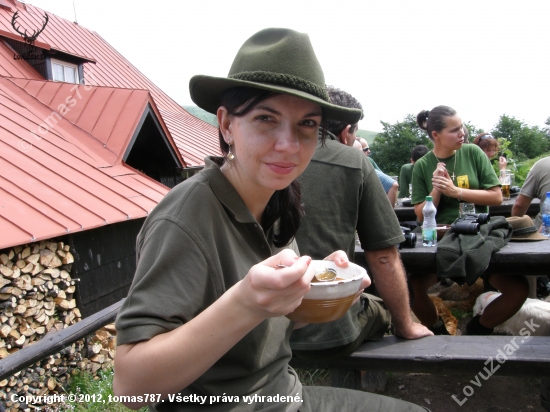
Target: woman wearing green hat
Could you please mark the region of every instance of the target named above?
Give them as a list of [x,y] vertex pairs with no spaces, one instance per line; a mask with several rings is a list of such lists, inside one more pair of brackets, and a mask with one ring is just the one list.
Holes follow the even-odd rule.
[[[303,387],[293,369],[288,366],[291,355],[289,337],[294,324],[283,316],[295,310],[308,290],[313,274],[308,256],[299,257],[291,248],[302,213],[299,188],[295,180],[306,167],[315,151],[319,127],[327,116],[351,123],[357,122],[362,112],[333,105],[328,102],[323,74],[307,35],[284,29],[266,29],[252,36],[239,50],[227,78],[196,76],[190,80],[190,95],[198,106],[217,114],[222,158],[208,157],[201,173],[175,187],[159,204],[146,220],[137,240],[138,265],[130,292],[117,318],[117,348],[114,390],[117,395],[128,396],[126,404],[135,408],[148,404],[152,411],[206,410],[217,411],[268,411],[359,410],[363,407],[375,410],[426,410],[401,401],[360,392],[318,387]],[[347,266],[346,254],[338,251],[327,257],[340,266]],[[277,265],[289,266],[278,270]]]

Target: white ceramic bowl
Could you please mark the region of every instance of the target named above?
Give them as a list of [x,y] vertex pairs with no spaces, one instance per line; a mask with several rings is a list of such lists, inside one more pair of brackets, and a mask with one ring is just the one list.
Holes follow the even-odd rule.
[[310,291],[304,297],[301,304],[291,313],[287,315],[288,318],[297,322],[310,323],[323,323],[332,321],[340,318],[348,310],[360,288],[363,277],[367,275],[366,269],[350,262],[348,268],[339,268],[333,261],[313,260],[311,263],[316,273],[322,273],[328,268],[336,269],[337,275],[335,281],[325,282],[312,282]]

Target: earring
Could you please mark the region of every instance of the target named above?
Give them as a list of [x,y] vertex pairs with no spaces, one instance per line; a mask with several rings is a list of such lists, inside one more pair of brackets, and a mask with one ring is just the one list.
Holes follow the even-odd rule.
[[229,148],[227,156],[227,159],[230,161],[234,160],[235,157],[231,150],[231,146],[229,143]]

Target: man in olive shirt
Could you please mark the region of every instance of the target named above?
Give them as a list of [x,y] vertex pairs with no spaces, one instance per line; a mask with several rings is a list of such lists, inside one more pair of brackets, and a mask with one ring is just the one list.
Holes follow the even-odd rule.
[[[433,334],[421,324],[412,323],[405,275],[396,246],[404,240],[398,221],[372,165],[359,151],[338,142],[348,141],[347,137],[340,134],[354,134],[358,125],[347,125],[337,122],[327,122],[329,138],[323,146],[320,142],[309,166],[299,178],[306,213],[296,237],[300,253],[309,255],[318,260],[338,249],[345,250],[352,261],[354,255],[356,229],[377,290],[391,314],[396,334],[410,340]],[[333,357],[344,356],[356,349],[363,342],[364,328],[377,328],[376,322],[364,318],[375,308],[375,316],[386,316],[379,303],[363,297],[341,319],[327,324],[309,325],[292,333],[291,346],[296,357],[311,358],[328,355]],[[332,103],[361,108],[359,101],[349,99],[349,94],[329,86],[328,90]]]

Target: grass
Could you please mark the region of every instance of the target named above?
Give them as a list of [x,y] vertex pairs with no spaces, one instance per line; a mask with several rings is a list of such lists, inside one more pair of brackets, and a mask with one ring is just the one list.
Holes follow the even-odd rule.
[[[73,394],[82,399],[91,398],[89,402],[68,402],[58,410],[62,411],[71,411],[82,412],[86,411],[97,412],[126,412],[131,411],[123,405],[115,402],[109,403],[109,396],[114,397],[112,388],[113,376],[113,368],[105,370],[101,370],[97,372],[98,377],[96,379],[91,373],[81,371],[72,376],[66,389],[67,394]],[[146,412],[149,408],[143,407],[138,412]],[[101,400],[98,399],[101,395]]]
[[297,368],[296,371],[299,377],[300,382],[305,386],[323,386],[330,385],[327,380],[330,373],[328,369],[303,369]]

